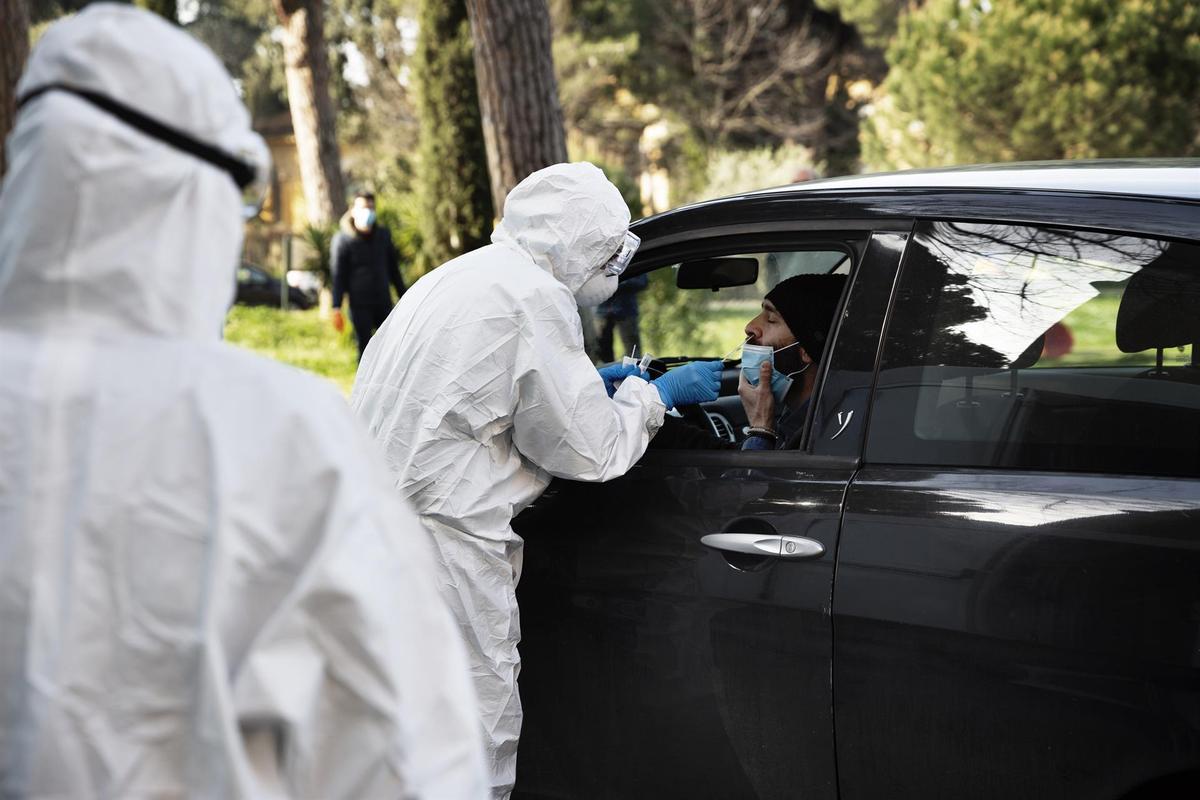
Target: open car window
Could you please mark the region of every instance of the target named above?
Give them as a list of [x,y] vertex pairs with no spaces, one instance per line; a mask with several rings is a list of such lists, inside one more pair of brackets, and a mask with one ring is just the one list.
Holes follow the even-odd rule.
[[[680,288],[680,270],[687,271],[695,262],[687,261],[664,265],[650,272],[646,287],[637,293],[638,307],[637,323],[642,353],[655,356],[652,373],[688,360],[722,358],[727,362],[718,401],[689,409],[680,409],[651,446],[656,449],[737,449],[745,438],[746,416],[737,392],[741,345],[746,341],[745,326],[759,313],[764,296],[781,281],[799,275],[848,274],[854,259],[854,248],[840,243],[823,242],[819,245],[727,252],[705,257],[708,262],[723,259],[752,260],[756,266],[752,281],[735,286]],[[629,353],[619,325],[614,325],[613,351],[616,358]],[[603,329],[607,321],[604,307],[599,308],[598,322]],[[744,271],[744,262],[736,272]]]

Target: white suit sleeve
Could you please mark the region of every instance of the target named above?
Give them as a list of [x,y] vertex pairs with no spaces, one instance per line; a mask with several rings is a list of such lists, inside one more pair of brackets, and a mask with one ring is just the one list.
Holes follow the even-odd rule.
[[586,481],[606,481],[625,474],[644,453],[651,438],[662,425],[665,408],[656,388],[638,378],[626,379],[612,399],[608,397],[601,378],[583,350],[581,327],[573,303],[566,309],[563,297],[570,303],[570,294],[564,290],[556,303],[534,315],[528,324],[527,353],[519,375],[517,404],[513,422],[513,441],[521,454],[555,477]]
[[[332,465],[325,475],[330,490],[294,502],[328,502],[323,541],[284,608],[254,644],[237,676],[234,699],[243,728],[273,727],[281,737],[280,778],[288,796],[332,798],[352,797],[483,798],[487,793],[479,716],[460,635],[435,589],[429,544],[416,516],[398,501],[378,470],[350,461],[342,470]],[[333,425],[355,440],[359,434],[348,425]],[[365,441],[354,443],[366,455]]]

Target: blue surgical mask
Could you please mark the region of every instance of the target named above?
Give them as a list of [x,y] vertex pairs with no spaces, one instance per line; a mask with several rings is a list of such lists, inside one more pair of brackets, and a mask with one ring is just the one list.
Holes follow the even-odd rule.
[[363,207],[354,209],[353,214],[354,222],[359,229],[369,229],[374,225],[376,218],[376,213],[374,209]]
[[743,345],[742,351],[741,370],[751,385],[758,385],[759,371],[764,361],[770,362],[773,368],[771,380],[771,389],[777,405],[782,403],[793,382],[793,376],[804,372],[811,364],[806,365],[805,368],[789,375],[785,375],[774,368],[774,354],[799,344],[795,343],[776,350],[768,346],[748,344]]

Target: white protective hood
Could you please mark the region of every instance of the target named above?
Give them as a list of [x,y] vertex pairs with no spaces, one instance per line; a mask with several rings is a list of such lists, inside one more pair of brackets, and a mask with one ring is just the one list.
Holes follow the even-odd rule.
[[556,165],[537,171],[518,184],[506,197],[503,216],[491,238],[493,243],[513,248],[550,273],[574,295],[591,277],[595,276],[620,247],[630,223],[630,213],[619,192],[598,167],[586,162]]
[[511,192],[492,244],[461,256],[421,278],[409,289],[365,350],[350,403],[383,448],[399,494],[413,504],[431,532],[440,557],[442,591],[466,637],[487,733],[494,796],[504,797],[512,786],[521,717],[517,691],[519,625],[514,590],[520,571],[521,541],[510,528],[511,518],[542,493],[552,476],[600,482],[625,474],[642,455],[666,412],[656,388],[636,377],[625,380],[611,400],[583,348],[582,331],[573,293],[618,250],[628,226],[629,213],[616,189],[590,164],[563,164],[534,173]]
[[[23,106],[7,144],[10,169],[0,190],[0,797],[479,797],[486,791],[478,724],[462,646],[429,578],[433,566],[418,520],[394,498],[377,457],[337,394],[324,382],[219,343],[219,333],[232,294],[241,238],[241,193],[226,172],[148,136],[73,94],[50,90]],[[32,54],[18,94],[55,82],[100,92],[212,145],[265,163],[266,153],[219,62],[192,38],[153,15],[128,6],[97,4],[49,29]],[[247,741],[266,752],[252,760]]]

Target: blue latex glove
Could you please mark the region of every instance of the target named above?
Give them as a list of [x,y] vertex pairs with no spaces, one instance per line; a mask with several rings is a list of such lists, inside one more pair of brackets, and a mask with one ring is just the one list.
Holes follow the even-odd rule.
[[611,398],[615,394],[616,388],[616,383],[631,375],[637,375],[640,377],[647,378],[646,373],[639,371],[636,365],[627,365],[620,363],[616,363],[609,366],[598,369],[598,373],[603,380],[607,394]]
[[652,382],[658,390],[663,402],[668,408],[705,402],[715,401],[718,397],[723,364],[721,360],[701,362],[692,362],[668,372]]

